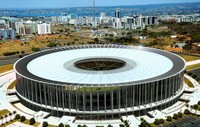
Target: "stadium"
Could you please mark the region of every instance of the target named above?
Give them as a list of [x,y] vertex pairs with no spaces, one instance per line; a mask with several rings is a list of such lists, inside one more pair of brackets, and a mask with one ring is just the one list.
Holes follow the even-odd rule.
[[185,61],[178,56],[172,53],[156,49],[136,46],[112,45],[97,45],[93,45],[71,46],[46,50],[26,56],[16,62],[14,66],[17,80],[16,88],[17,94],[20,99],[22,104],[36,111],[44,110],[52,114],[50,115],[60,116],[65,115],[70,116],[74,116],[78,119],[88,119],[92,120],[105,119],[112,119],[119,118],[126,115],[133,115],[138,116],[143,115],[155,109],[164,109],[172,105],[178,101],[184,90],[183,80],[185,65]]

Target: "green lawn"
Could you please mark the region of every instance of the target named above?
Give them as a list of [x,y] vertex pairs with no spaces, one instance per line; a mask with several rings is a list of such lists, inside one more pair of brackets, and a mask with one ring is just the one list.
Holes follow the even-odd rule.
[[195,56],[182,54],[177,54],[180,56],[184,59],[185,59],[186,62],[191,61],[197,60],[200,59],[200,56]]
[[2,73],[13,69],[13,64],[7,64],[9,65],[0,66],[0,73]]
[[16,84],[16,80],[14,81],[9,85],[7,89],[13,89],[14,88]]
[[188,66],[187,65],[186,70],[191,70],[196,68],[200,68],[200,64],[196,64]]
[[[29,123],[30,121],[26,119],[24,122],[21,122],[19,118],[19,120],[14,120],[10,121],[2,126],[5,127],[14,123],[18,121],[19,122],[29,125],[31,125]],[[37,127],[41,124],[38,122],[37,122],[33,125],[31,126]],[[48,127],[49,127],[49,126],[48,125]]]
[[185,77],[184,76],[184,80],[186,84],[190,87],[194,88],[194,86],[190,80],[189,80]]
[[8,115],[10,112],[6,109],[2,109],[4,110],[0,110],[0,117],[4,117],[4,115]]

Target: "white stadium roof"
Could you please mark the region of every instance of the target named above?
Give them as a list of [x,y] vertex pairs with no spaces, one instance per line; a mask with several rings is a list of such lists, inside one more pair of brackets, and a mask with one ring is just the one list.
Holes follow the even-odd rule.
[[[163,55],[148,51],[134,48],[85,48],[81,49],[78,49],[61,51],[48,54],[40,56],[30,61],[27,66],[27,70],[34,75],[41,78],[54,81],[70,83],[81,84],[114,84],[139,81],[148,79],[153,78],[168,72],[173,68],[173,62],[168,58]],[[74,66],[74,63],[80,60],[87,59],[91,58],[112,58],[121,60],[126,62],[126,65],[121,68],[115,70],[97,71],[93,71],[83,70],[78,68]]]

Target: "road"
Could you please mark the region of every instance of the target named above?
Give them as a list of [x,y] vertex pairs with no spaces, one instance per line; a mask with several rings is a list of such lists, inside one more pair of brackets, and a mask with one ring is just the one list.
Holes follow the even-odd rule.
[[188,71],[191,72],[193,74],[198,75],[196,76],[200,78],[200,68],[198,68]]
[[6,65],[9,64],[13,64],[20,58],[16,58],[12,59],[2,60],[0,60],[0,66]]

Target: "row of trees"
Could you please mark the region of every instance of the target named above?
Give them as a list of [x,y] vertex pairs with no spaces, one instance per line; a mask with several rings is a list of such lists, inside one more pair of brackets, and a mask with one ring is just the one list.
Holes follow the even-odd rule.
[[[174,117],[168,116],[167,115],[166,121],[170,122],[174,119],[175,120],[179,119],[177,118],[182,118],[183,117],[183,113],[181,112],[177,112],[179,113],[176,113],[172,116]],[[141,118],[141,122],[140,127],[151,127],[151,124],[146,121],[145,119]],[[154,124],[157,125],[164,124],[165,122],[165,120],[162,118],[158,119],[155,119]]]
[[[6,52],[2,54],[5,56],[8,56],[15,55],[20,53],[19,51],[14,51],[10,52]],[[24,54],[26,52],[22,51],[21,51],[21,54]]]
[[184,73],[188,75],[199,82],[200,82],[200,79],[197,75],[185,70],[185,72]]
[[[13,120],[13,115],[17,114],[16,113],[16,111],[12,111],[14,112],[9,112],[9,113],[5,115],[0,117],[1,121],[1,125],[4,125],[6,123]],[[9,117],[10,118],[8,122],[8,119],[7,118]],[[4,121],[5,118],[6,121]]]

